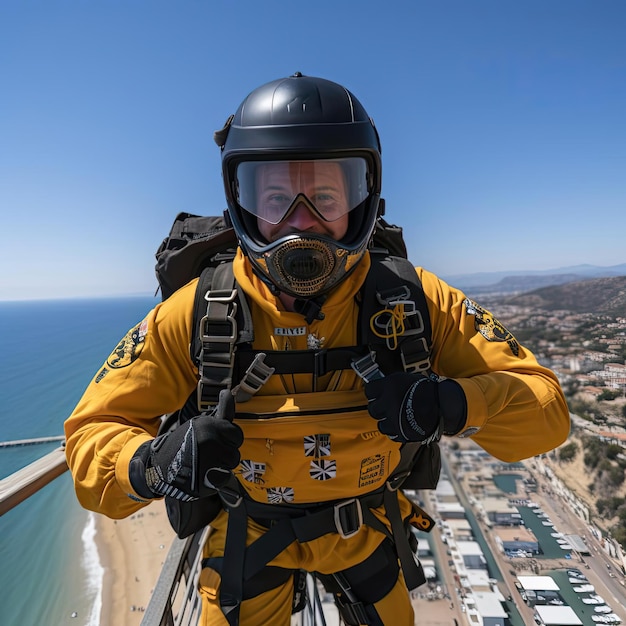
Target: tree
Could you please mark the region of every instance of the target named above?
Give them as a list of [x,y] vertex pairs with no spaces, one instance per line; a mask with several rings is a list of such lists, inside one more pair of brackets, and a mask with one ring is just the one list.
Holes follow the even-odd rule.
[[558,456],[559,460],[564,462],[568,462],[572,461],[575,457],[578,451],[578,445],[573,441],[559,448],[558,452]]

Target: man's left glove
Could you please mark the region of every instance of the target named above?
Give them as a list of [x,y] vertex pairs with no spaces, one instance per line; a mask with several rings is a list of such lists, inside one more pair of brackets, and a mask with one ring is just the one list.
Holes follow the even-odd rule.
[[235,411],[234,398],[230,390],[221,390],[217,406],[209,413],[205,413],[191,419],[171,431],[141,445],[131,460],[129,470],[130,481],[137,494],[148,499],[165,495],[184,501],[194,500],[216,494],[216,489],[225,484],[240,461],[239,449],[244,439],[242,429],[233,422]]
[[465,395],[460,385],[452,379],[444,379],[440,381],[437,377],[428,377],[422,374],[400,372],[365,383],[364,391],[369,401],[368,410],[371,416],[377,419],[380,432],[399,442],[416,442],[427,443],[439,439],[442,434],[456,434],[465,426],[467,409]]

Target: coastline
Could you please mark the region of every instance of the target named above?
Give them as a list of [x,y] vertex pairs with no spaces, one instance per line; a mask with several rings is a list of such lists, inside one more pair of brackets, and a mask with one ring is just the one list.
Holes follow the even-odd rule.
[[99,624],[103,626],[139,626],[175,534],[169,524],[163,500],[159,500],[152,503],[126,519],[114,520],[101,515],[97,516],[95,539],[104,573],[102,588],[102,606]]

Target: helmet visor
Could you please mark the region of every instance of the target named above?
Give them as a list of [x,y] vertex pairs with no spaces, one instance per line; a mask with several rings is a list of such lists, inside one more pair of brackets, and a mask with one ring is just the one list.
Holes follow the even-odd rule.
[[335,159],[276,161],[246,161],[238,164],[235,173],[237,201],[241,208],[260,219],[272,224],[279,224],[302,201],[324,221],[332,222],[342,217],[360,205],[370,194],[370,176],[367,160],[360,157]]

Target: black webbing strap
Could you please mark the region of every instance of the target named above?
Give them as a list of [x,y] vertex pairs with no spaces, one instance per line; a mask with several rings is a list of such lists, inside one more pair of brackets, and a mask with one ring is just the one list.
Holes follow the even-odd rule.
[[[362,307],[360,312],[359,339],[361,343],[367,343],[376,353],[376,360],[385,374],[397,371],[402,371],[427,373],[430,369],[430,356],[432,344],[432,332],[426,298],[421,283],[412,264],[406,258],[373,255],[371,265],[362,289]],[[377,327],[380,335],[384,335],[384,321],[393,322],[391,315],[382,313],[385,309],[391,311],[397,304],[403,304],[403,333],[392,339],[387,339],[374,333],[372,326]]]
[[222,563],[222,578],[220,590],[220,606],[230,626],[237,626],[239,622],[239,615],[243,594],[243,583],[244,561],[246,553],[247,518],[244,501],[240,498],[239,505],[229,511],[229,515],[224,552],[225,557]]
[[[235,626],[244,594],[244,584],[256,576],[277,556],[295,541],[302,543],[308,542],[330,533],[337,533],[346,538],[356,534],[364,524],[371,527],[393,541],[395,545],[407,585],[412,590],[426,581],[421,566],[415,559],[408,540],[408,531],[401,516],[398,500],[398,492],[386,486],[371,494],[325,506],[315,507],[311,513],[299,509],[258,503],[245,498],[241,499],[233,506],[224,501],[229,515],[223,559],[212,559],[214,568],[221,571],[222,577],[220,596],[220,605],[230,625]],[[248,516],[263,525],[268,524],[268,530],[246,548],[247,524]],[[385,504],[386,515],[391,525],[391,532],[373,513],[371,509]]]
[[[252,342],[253,332],[251,315],[246,299],[237,287],[231,262],[225,262],[215,267],[206,270],[200,275],[194,308],[193,332],[191,346],[192,357],[198,365],[199,377],[197,389],[197,403],[199,411],[206,411],[216,404],[221,390],[233,387],[233,374],[235,362],[235,351],[238,344]],[[251,387],[249,391],[254,392]]]
[[387,488],[384,495],[384,502],[387,517],[391,524],[392,533],[406,584],[409,590],[412,590],[427,582],[421,564],[415,559],[414,554],[409,543],[408,536],[409,529],[405,527],[400,513],[398,497],[398,492]]
[[[366,346],[352,346],[315,350],[296,350],[282,351],[262,350],[265,355],[264,363],[274,369],[274,374],[311,374],[320,377],[330,372],[351,369],[353,360],[364,355],[368,350]],[[259,352],[244,348],[238,349],[236,363],[236,377],[243,374],[253,362]]]
[[[250,579],[246,580],[243,592],[243,599],[244,601],[281,586],[289,581],[295,574],[294,585],[301,585],[299,573],[303,570],[295,570],[273,566],[266,566],[260,573]],[[222,576],[224,561],[224,557],[212,557],[201,560],[201,568],[210,568],[216,571]],[[296,592],[297,593],[303,590],[299,588]]]

